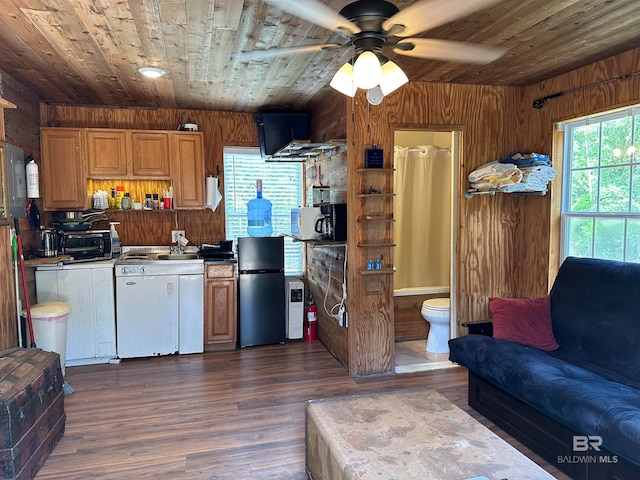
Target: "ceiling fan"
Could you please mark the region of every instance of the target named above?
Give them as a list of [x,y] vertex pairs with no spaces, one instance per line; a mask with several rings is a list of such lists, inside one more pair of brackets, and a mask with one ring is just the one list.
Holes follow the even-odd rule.
[[272,57],[326,50],[354,48],[353,63],[348,62],[340,68],[330,85],[348,96],[354,96],[358,88],[368,90],[377,88],[384,97],[409,80],[398,66],[387,58],[390,53],[425,59],[432,59],[468,63],[490,63],[504,54],[505,49],[476,43],[427,38],[418,38],[413,36],[468,15],[502,0],[419,0],[401,10],[387,0],[358,0],[345,6],[339,13],[318,0],[264,0],[269,3],[293,15],[336,32],[345,39],[345,43],[330,43],[258,50],[233,54],[232,58],[241,61],[260,60]]

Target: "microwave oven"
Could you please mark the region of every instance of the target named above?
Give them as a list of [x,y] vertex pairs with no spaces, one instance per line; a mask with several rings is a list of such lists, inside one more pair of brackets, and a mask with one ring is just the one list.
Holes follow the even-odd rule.
[[90,230],[86,231],[62,231],[62,249],[63,253],[70,256],[69,262],[78,262],[104,260],[112,258],[112,249],[111,234],[109,230]]
[[322,235],[322,231],[318,232],[316,226],[317,222],[324,217],[323,213],[319,207],[300,207],[291,209],[291,233],[295,238],[303,240],[313,240],[318,238]]

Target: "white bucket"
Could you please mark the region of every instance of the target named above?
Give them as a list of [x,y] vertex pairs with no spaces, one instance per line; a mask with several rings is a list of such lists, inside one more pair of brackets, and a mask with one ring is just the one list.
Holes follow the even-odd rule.
[[[64,302],[53,301],[39,303],[31,307],[31,315],[33,322],[33,332],[36,345],[43,350],[58,353],[60,357],[61,368],[64,376],[65,371],[66,351],[66,344],[68,316],[71,311],[71,305]],[[26,310],[23,310],[22,315],[26,317]]]

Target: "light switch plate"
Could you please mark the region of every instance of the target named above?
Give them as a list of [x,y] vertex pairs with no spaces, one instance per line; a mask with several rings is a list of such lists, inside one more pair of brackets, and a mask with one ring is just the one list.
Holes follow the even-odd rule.
[[185,231],[183,230],[172,230],[171,233],[172,239],[172,243],[178,243],[180,237],[184,237],[185,235]]

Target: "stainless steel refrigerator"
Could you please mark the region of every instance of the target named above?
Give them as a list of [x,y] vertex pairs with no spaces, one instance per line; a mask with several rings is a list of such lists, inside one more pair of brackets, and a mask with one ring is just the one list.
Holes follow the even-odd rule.
[[284,237],[240,237],[237,244],[239,280],[238,287],[239,326],[238,331],[238,345],[241,347],[281,343],[285,343],[285,290],[284,267]]

